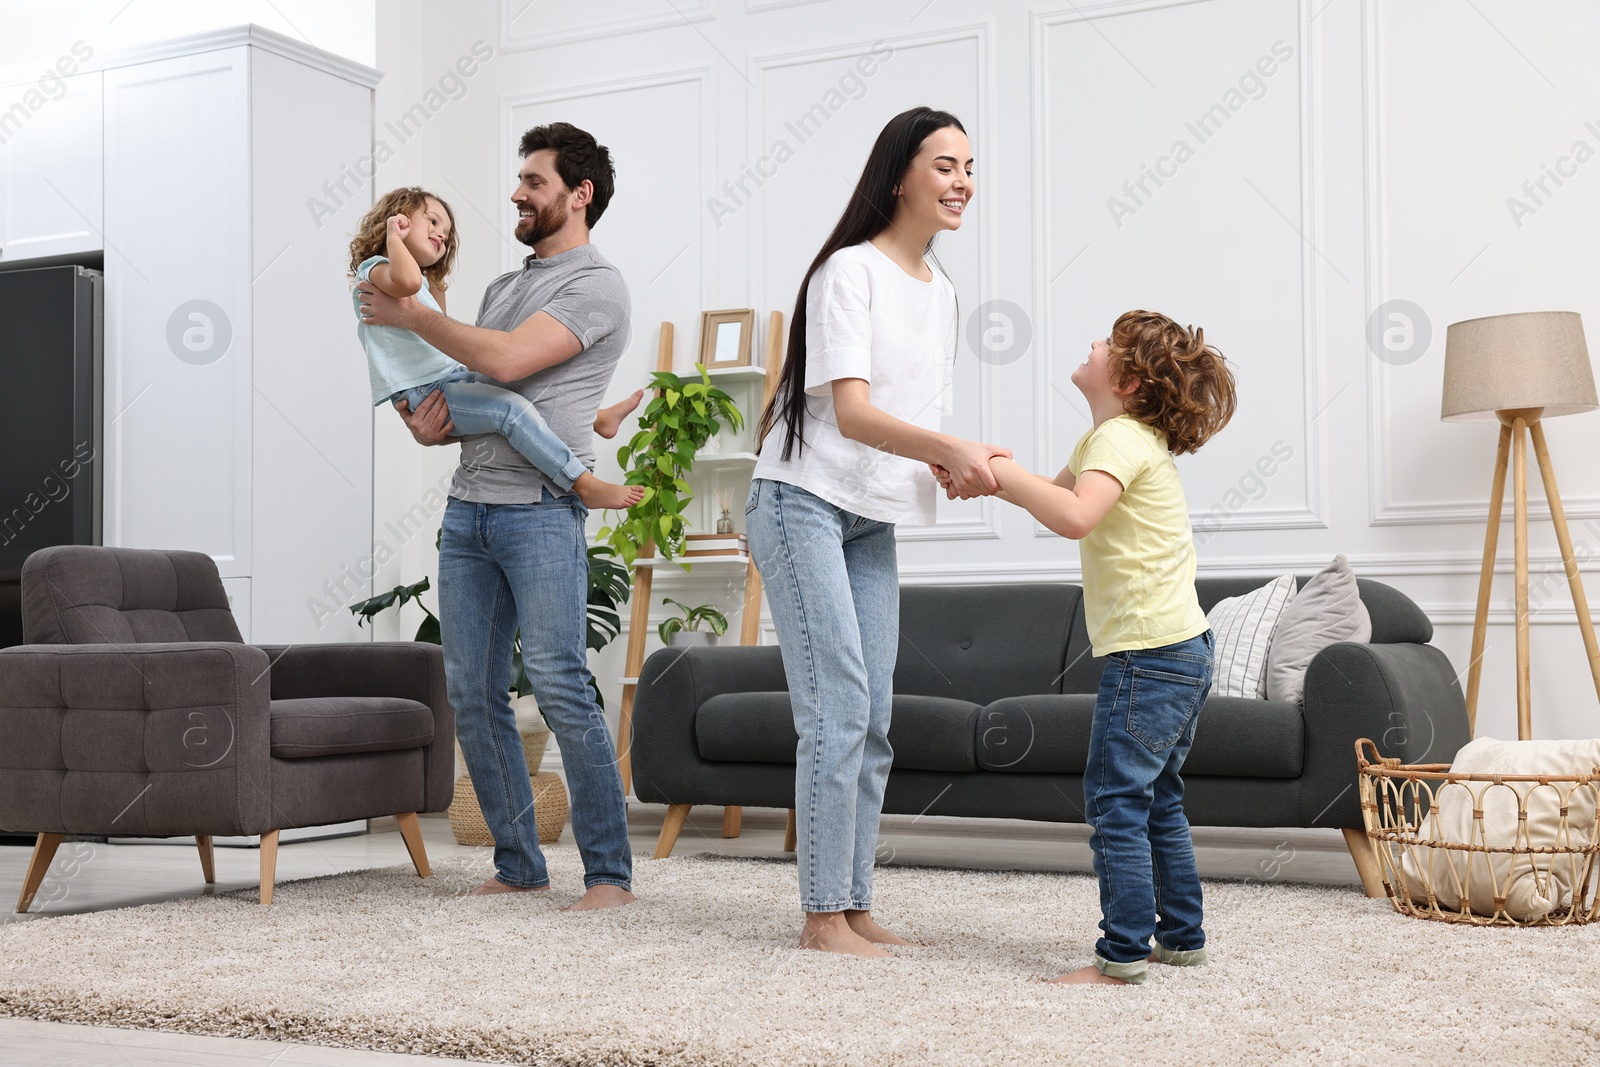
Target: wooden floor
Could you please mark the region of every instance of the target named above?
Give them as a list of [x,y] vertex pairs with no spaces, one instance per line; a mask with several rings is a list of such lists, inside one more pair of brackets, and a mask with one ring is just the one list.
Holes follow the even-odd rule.
[[[0,921],[46,922],[53,916],[137,905],[257,886],[259,857],[254,849],[215,849],[216,885],[202,883],[198,854],[192,845],[77,845],[68,841],[54,861],[75,860],[72,876],[45,885],[29,916],[10,915],[30,855],[28,847],[0,847],[0,899],[8,902]],[[461,1062],[440,1059],[262,1041],[219,1038],[0,1018],[0,1061],[7,1067],[153,1067],[157,1065],[364,1065]],[[1093,871],[1086,826],[930,817],[888,816],[882,821],[880,863],[1071,872]],[[1194,831],[1197,860],[1202,877],[1357,885],[1359,880],[1339,831],[1198,829]],[[281,845],[277,863],[279,881],[409,862],[401,835],[390,828],[362,836]],[[674,854],[782,855],[784,811],[746,808],[742,837],[722,839],[722,808],[694,808]],[[650,857],[666,809],[630,802],[630,829],[635,857]],[[431,860],[460,855],[486,856],[487,850],[456,845],[444,818],[423,817],[422,832]],[[570,832],[553,848],[573,849]]]

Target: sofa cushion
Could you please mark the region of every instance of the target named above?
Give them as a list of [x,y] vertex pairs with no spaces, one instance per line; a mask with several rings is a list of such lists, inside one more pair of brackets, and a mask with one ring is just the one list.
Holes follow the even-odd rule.
[[[702,759],[719,762],[795,763],[798,741],[788,692],[749,692],[718,695],[702,703],[695,717],[696,742]],[[893,699],[889,740],[894,752],[894,769],[964,772],[978,769],[973,746],[980,705],[955,699],[897,694]]]
[[1367,643],[1373,631],[1369,613],[1360,598],[1356,579],[1344,555],[1339,553],[1328,567],[1313,577],[1288,604],[1273,635],[1267,663],[1266,695],[1269,699],[1296,704],[1304,704],[1306,671],[1317,654],[1330,645],[1342,642]]
[[939,586],[904,585],[900,591],[899,631],[900,639],[893,686],[895,694],[931,696],[983,703],[1006,696],[1060,692],[1067,640],[1082,599],[1081,587],[1069,583]]
[[[1083,774],[1087,762],[1095,699],[1086,693],[1008,698],[990,704],[979,712],[976,750],[979,769],[1001,772]],[[1303,772],[1303,733],[1298,706],[1245,698],[1210,697],[1201,711],[1195,741],[1182,772],[1185,776],[1213,776],[1259,778],[1297,778]]]
[[270,701],[271,756],[289,759],[426,747],[434,737],[434,716],[429,706],[408,699],[380,697],[316,697]]

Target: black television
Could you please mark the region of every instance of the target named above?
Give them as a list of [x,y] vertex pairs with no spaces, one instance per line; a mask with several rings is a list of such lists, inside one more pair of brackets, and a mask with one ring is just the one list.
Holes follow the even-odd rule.
[[6,385],[0,392],[0,437],[6,459],[0,466],[0,648],[22,643],[20,572],[27,555],[45,546],[101,543],[103,275],[80,264],[0,267],[0,369]]

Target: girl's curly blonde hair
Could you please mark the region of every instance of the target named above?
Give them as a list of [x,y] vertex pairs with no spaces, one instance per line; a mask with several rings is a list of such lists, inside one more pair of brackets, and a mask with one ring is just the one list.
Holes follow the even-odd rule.
[[390,216],[398,214],[413,216],[425,206],[426,199],[434,199],[450,218],[450,229],[441,259],[421,271],[431,288],[441,292],[447,289],[447,277],[453,266],[460,245],[453,213],[445,200],[421,188],[413,186],[396,189],[382,196],[361,220],[350,246],[349,274],[353,276],[361,263],[372,256],[385,254],[387,246],[387,221]]
[[1221,352],[1205,343],[1203,330],[1179,325],[1167,315],[1137,309],[1123,314],[1115,321],[1109,340],[1109,366],[1112,383],[1120,389],[1132,380],[1139,385],[1125,400],[1126,413],[1162,431],[1172,454],[1193,453],[1232,419],[1237,403],[1234,378]]

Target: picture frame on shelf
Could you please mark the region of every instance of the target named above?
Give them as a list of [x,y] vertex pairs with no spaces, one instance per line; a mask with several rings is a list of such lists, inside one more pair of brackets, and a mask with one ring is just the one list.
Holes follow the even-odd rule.
[[702,312],[699,360],[708,370],[751,366],[755,313],[753,309],[730,309]]

